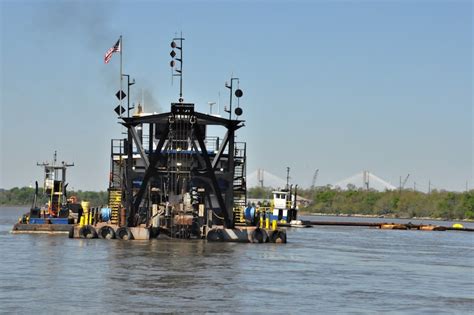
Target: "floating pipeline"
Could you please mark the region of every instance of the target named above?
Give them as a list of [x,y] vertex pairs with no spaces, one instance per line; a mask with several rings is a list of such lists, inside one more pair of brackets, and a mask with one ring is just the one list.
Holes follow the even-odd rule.
[[[361,222],[327,221],[302,221],[302,226],[350,226],[369,227],[373,227],[381,229],[404,230],[411,230],[434,231],[455,231],[474,232],[474,228],[466,228],[461,224],[457,223],[450,227],[435,225],[415,224],[409,223],[405,224],[393,223]],[[289,223],[278,223],[278,227],[294,227],[294,225]]]

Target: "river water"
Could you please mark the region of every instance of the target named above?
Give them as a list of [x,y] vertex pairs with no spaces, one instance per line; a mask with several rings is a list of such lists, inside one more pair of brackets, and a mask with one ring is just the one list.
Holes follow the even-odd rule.
[[[164,313],[308,313],[357,313],[366,314],[391,313],[418,314],[422,313],[455,314],[474,313],[474,233],[453,231],[438,232],[387,230],[359,227],[329,227],[321,226],[305,229],[288,229],[288,244],[256,244],[210,243],[202,241],[156,240],[149,241],[87,240],[68,239],[66,235],[11,235],[10,229],[24,209],[0,208],[0,313],[133,313],[137,312]],[[449,226],[453,222],[441,222]],[[354,218],[335,218],[346,220]]]

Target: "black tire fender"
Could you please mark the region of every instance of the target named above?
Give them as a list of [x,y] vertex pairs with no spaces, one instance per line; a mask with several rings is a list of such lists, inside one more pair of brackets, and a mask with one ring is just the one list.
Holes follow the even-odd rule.
[[270,242],[275,243],[286,243],[287,241],[286,233],[285,231],[277,230],[270,235]]
[[71,226],[69,230],[69,232],[68,237],[70,238],[74,238],[74,226]]
[[123,240],[129,240],[133,239],[133,236],[131,232],[130,228],[126,227],[120,227],[115,231],[116,237],[117,238]]
[[89,239],[93,239],[98,237],[96,229],[92,226],[91,225],[87,225],[80,228],[79,233],[80,238]]
[[99,238],[104,239],[114,239],[116,238],[116,234],[113,228],[109,226],[103,226],[99,229],[98,234]]
[[209,230],[206,237],[207,239],[207,241],[220,241],[221,236],[218,230],[212,229],[213,230]]
[[263,229],[259,228],[257,228],[253,230],[251,234],[251,239],[252,243],[264,243],[268,242],[268,236],[267,232]]

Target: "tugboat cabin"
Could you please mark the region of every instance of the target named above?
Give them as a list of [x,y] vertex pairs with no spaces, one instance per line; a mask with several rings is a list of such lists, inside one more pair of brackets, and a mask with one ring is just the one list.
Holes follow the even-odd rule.
[[285,222],[289,222],[297,219],[296,194],[291,194],[291,189],[289,190],[283,189],[285,190],[273,191],[273,210],[270,216],[271,221]]

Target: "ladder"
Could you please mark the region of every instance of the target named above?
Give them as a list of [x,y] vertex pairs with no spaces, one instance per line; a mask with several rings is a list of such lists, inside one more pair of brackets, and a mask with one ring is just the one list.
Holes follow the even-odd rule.
[[109,193],[108,204],[108,205],[111,210],[111,224],[119,224],[119,213],[121,205],[122,193],[121,189],[113,188],[109,188],[108,193]]
[[124,139],[112,139],[111,144],[111,169],[109,182],[108,197],[108,205],[111,210],[111,224],[119,224],[120,209],[122,205],[122,201],[123,179],[122,181],[124,161],[123,162],[122,158],[124,154]]
[[247,200],[246,197],[246,142],[235,142],[234,169],[233,187],[234,199],[234,208],[233,206],[234,224],[237,225],[245,225],[245,219],[244,212],[246,205]]

